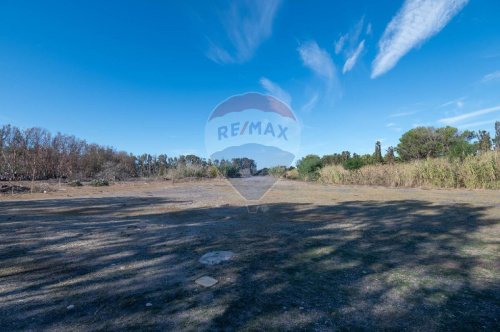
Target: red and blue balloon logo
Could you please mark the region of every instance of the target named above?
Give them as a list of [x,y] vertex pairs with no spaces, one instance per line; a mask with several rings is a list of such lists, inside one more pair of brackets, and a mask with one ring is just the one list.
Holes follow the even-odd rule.
[[[205,130],[205,143],[210,159],[218,164],[224,164],[237,166],[238,170],[235,175],[234,171],[228,178],[238,192],[247,199],[259,199],[273,185],[276,179],[267,175],[267,170],[277,167],[285,168],[291,166],[298,152],[300,141],[300,126],[295,115],[289,106],[275,97],[258,93],[249,93],[241,95],[233,96],[220,103],[212,112],[207,122]],[[254,192],[251,197],[238,188],[238,183],[245,183],[249,190]],[[258,183],[267,183],[261,188],[249,188]]]

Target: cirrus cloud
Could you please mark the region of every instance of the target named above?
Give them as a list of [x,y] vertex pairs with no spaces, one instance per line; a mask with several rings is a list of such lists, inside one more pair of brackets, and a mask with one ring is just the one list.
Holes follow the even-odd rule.
[[462,121],[478,117],[483,115],[500,111],[500,105],[492,107],[481,109],[479,110],[463,114],[457,116],[439,119],[438,122],[448,125],[454,124]]
[[495,71],[485,75],[482,79],[481,82],[484,83],[492,81],[500,80],[500,71]]
[[251,59],[257,49],[263,41],[271,36],[273,22],[282,0],[247,0],[232,2],[228,10],[222,19],[228,41],[225,46],[221,46],[221,43],[209,42],[209,47],[206,56],[216,63],[242,63]]
[[427,40],[442,30],[447,24],[468,2],[468,0],[406,0],[401,9],[391,21],[386,28],[379,42],[379,51],[373,63],[371,78],[375,78],[385,73],[394,67],[401,58],[411,50],[421,45]]
[[327,51],[319,47],[315,41],[311,41],[303,44],[297,49],[299,53],[304,65],[310,69],[319,77],[325,80],[330,84],[337,80],[337,71],[336,67]]
[[355,51],[347,58],[343,67],[343,73],[347,73],[348,71],[352,70],[356,63],[363,50],[364,50],[365,40],[362,40],[359,44]]
[[266,92],[282,101],[288,105],[290,106],[291,104],[291,97],[289,93],[282,88],[276,83],[272,81],[265,77],[261,77],[260,82],[261,86],[266,90]]

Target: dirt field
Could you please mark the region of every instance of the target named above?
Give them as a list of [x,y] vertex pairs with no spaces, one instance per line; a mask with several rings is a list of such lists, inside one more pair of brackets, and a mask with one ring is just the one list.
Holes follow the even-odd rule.
[[[57,187],[44,194],[25,194],[0,196],[0,330],[64,331],[113,330],[346,330],[500,330],[500,191],[462,191],[334,186],[285,181],[281,181],[262,200],[258,213],[248,213],[246,204],[224,180],[173,184],[168,182],[128,182],[106,187]],[[205,266],[197,261],[203,254],[213,250],[230,250],[236,254],[232,260],[213,266]],[[207,274],[219,282],[208,289],[200,286],[193,281]]]

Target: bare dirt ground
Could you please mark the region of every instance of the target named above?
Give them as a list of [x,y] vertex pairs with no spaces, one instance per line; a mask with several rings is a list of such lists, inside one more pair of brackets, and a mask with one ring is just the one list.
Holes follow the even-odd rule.
[[[329,186],[282,180],[262,199],[258,213],[248,213],[245,201],[223,180],[172,184],[167,182],[128,182],[100,188],[55,186],[46,194],[0,195],[0,330],[64,331],[115,330],[338,330],[500,330],[500,191],[399,189],[346,186]],[[213,266],[202,265],[197,259],[211,250],[230,250],[236,254],[232,260]],[[219,282],[208,289],[194,283],[196,279],[207,274]]]

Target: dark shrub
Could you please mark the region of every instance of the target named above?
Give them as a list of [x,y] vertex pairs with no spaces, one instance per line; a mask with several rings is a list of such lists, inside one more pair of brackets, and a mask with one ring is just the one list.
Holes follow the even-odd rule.
[[98,187],[103,186],[109,186],[109,184],[108,180],[104,179],[95,179],[90,182],[91,187],[92,186]]
[[322,165],[320,156],[315,155],[307,155],[300,160],[297,164],[297,169],[299,173],[300,177],[306,180],[315,180],[319,177],[318,171]]
[[362,158],[358,156],[354,157],[353,157],[345,161],[343,164],[344,169],[349,170],[355,170],[359,169],[363,166],[365,165],[365,164]]

